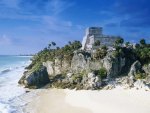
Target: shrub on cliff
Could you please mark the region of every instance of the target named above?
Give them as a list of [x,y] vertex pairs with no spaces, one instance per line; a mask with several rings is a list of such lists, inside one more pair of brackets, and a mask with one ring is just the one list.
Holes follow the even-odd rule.
[[150,44],[147,44],[145,40],[143,39],[141,39],[138,45],[137,43],[135,49],[132,47],[130,48],[126,47],[122,47],[121,44],[122,41],[121,40],[116,42],[117,44],[113,47],[115,47],[115,51],[113,52],[113,56],[116,57],[125,57],[131,60],[134,59],[138,59],[142,64],[146,64],[150,63]]
[[96,42],[95,40],[94,46],[100,46],[100,41],[98,39]]
[[146,78],[146,74],[145,73],[137,72],[135,76],[136,81],[138,79],[145,79]]
[[106,56],[107,52],[107,47],[106,46],[102,46],[101,48],[96,49],[96,52],[94,54],[94,58],[98,60],[104,58]]
[[115,57],[124,56],[123,48],[119,46],[115,46],[115,49],[117,50],[113,51],[113,56]]
[[107,77],[107,70],[103,67],[98,70],[95,70],[94,73],[95,75],[99,75],[101,79],[102,78],[103,79]]

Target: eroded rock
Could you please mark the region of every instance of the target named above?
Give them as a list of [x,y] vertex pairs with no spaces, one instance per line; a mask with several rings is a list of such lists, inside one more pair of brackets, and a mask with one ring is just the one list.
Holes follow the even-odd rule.
[[103,67],[106,68],[107,72],[107,76],[110,80],[112,77],[115,77],[119,75],[120,75],[122,70],[125,65],[125,60],[126,62],[125,58],[120,58],[122,57],[117,58],[113,58],[112,55],[107,55],[103,60]]
[[24,73],[23,77],[19,80],[19,84],[21,84],[25,86],[25,87],[32,88],[38,88],[47,84],[48,82],[49,84],[49,79],[47,71],[47,68],[44,66],[42,66],[39,68],[40,69],[32,72],[28,72],[28,71]]
[[141,67],[142,69],[141,63],[139,61],[135,61],[131,66],[130,71],[129,70],[128,76],[132,76],[135,77],[138,72],[141,72]]
[[138,80],[134,83],[134,87],[137,89],[142,89],[148,91],[150,91],[150,89],[149,85],[148,85],[143,81],[145,80],[139,80],[141,79]]
[[85,77],[84,76],[83,82],[84,88],[87,89],[97,89],[101,87],[102,83],[101,78],[100,79],[99,75],[95,75],[92,71],[91,73],[87,73],[89,74]]
[[143,67],[143,71],[144,70],[146,74],[150,75],[150,64],[146,65],[144,65]]

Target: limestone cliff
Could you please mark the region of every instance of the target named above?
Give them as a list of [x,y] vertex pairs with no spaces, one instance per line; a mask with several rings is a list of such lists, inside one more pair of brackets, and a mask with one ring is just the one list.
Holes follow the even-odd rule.
[[100,59],[93,59],[93,54],[79,51],[75,51],[71,61],[71,63],[64,59],[55,58],[55,60],[53,61],[49,61],[43,62],[42,66],[37,70],[32,72],[31,71],[33,70],[27,70],[24,74],[22,78],[20,79],[19,83],[24,85],[27,87],[32,88],[36,87],[37,88],[45,85],[49,83],[49,87],[71,88],[84,89],[97,89],[101,88],[105,85],[106,85],[108,81],[112,79],[128,73],[130,70],[130,74],[132,69],[124,70],[126,66],[131,67],[131,62],[129,65],[129,61],[127,61],[126,57],[114,57],[112,53],[114,52],[109,52],[104,58]]
[[48,83],[49,83],[49,81],[47,69],[45,66],[41,66],[38,70],[34,70],[34,71],[29,70],[25,72],[24,73],[24,74],[19,81],[19,84],[23,84],[25,87],[32,88],[37,88],[42,86]]

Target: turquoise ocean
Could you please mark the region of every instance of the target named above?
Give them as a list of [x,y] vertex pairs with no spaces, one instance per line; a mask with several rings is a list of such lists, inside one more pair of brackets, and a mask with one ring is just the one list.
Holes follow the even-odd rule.
[[31,57],[29,56],[16,56],[0,55],[0,113],[16,113],[17,111],[17,109],[14,104],[14,99],[15,99],[20,96],[24,94],[25,93],[25,89],[22,87],[18,85],[18,81],[21,77],[22,76],[24,71],[25,71],[25,67],[30,64],[31,60],[30,62]]

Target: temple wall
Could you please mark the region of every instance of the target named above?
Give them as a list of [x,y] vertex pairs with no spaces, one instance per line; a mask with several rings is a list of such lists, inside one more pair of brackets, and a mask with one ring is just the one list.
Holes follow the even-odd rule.
[[100,27],[91,27],[86,30],[86,34],[83,39],[82,44],[82,49],[89,50],[93,48],[93,43],[94,45],[95,41],[99,40],[101,43],[101,45],[112,46],[113,46],[115,42],[115,41],[119,38],[114,36],[104,35],[102,33],[102,28]]

